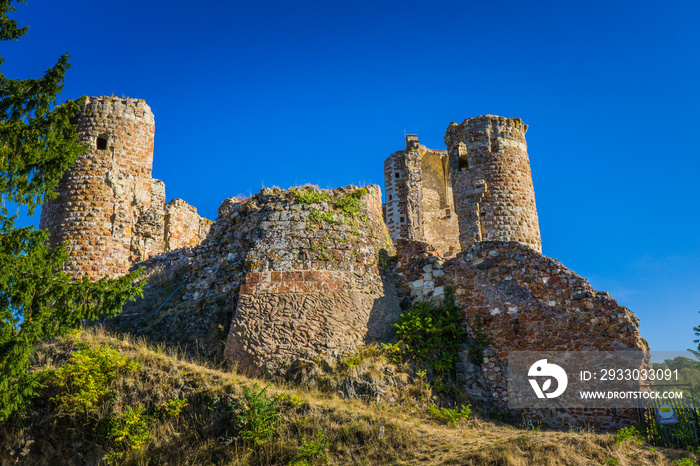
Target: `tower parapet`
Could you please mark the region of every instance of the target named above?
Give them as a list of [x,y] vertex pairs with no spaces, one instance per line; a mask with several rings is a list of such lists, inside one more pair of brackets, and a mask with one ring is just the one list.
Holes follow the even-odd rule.
[[484,115],[466,120],[462,124],[451,123],[446,130],[445,141],[449,154],[455,210],[459,219],[459,241],[463,250],[481,241],[517,241],[541,252],[541,240],[525,134],[528,127],[518,118],[508,118],[492,115]]

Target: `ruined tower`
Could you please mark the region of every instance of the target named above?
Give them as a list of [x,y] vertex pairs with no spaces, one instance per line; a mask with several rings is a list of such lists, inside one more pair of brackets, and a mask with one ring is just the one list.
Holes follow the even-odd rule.
[[394,153],[384,161],[386,198],[385,209],[385,219],[394,240],[400,238],[431,243],[444,257],[451,257],[459,251],[457,219],[453,211],[453,195],[448,154],[443,150],[433,150],[421,145],[416,135],[406,135],[406,149]]
[[[179,219],[176,211],[182,209],[191,210],[191,206],[182,207],[178,204],[165,211],[165,188],[163,182],[151,178],[153,157],[155,124],[152,110],[142,99],[103,97],[85,97],[85,102],[76,118],[79,137],[89,148],[64,176],[58,186],[58,197],[43,206],[39,227],[48,229],[52,247],[65,242],[70,256],[65,270],[76,276],[86,275],[94,279],[107,275],[114,276],[125,274],[133,264],[166,250],[165,236],[166,218]],[[202,229],[208,230],[210,221],[198,218],[185,228],[190,235],[201,236]],[[181,246],[182,241],[171,237],[172,248]],[[179,224],[168,231],[184,230]],[[184,243],[193,242],[186,237]]]
[[527,127],[519,118],[507,118],[491,115],[485,115],[465,120],[462,124],[451,123],[446,130],[445,141],[449,154],[455,210],[459,219],[459,239],[462,250],[480,241],[517,241],[541,252],[541,241],[531,173],[525,138]]

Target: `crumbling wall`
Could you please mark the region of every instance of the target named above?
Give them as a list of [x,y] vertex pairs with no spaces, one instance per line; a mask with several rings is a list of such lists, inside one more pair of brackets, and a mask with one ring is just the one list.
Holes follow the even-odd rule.
[[165,251],[194,246],[200,243],[206,237],[213,222],[205,218],[200,217],[197,213],[197,209],[181,199],[174,199],[165,205],[164,212],[164,229]]
[[385,218],[393,239],[401,239],[429,242],[445,257],[451,257],[459,251],[457,218],[453,213],[453,200],[449,161],[446,151],[432,150],[420,145],[417,135],[406,135],[406,149],[392,154],[385,162],[385,185],[386,191]]
[[465,120],[462,124],[451,123],[446,130],[445,141],[449,153],[456,213],[459,219],[459,241],[462,249],[466,249],[480,241],[518,241],[541,252],[541,240],[525,134],[527,127],[521,120],[488,115]]
[[[310,358],[323,353],[344,353],[364,343],[388,338],[393,332],[391,325],[400,311],[395,293],[379,274],[378,262],[381,256],[391,254],[393,247],[381,215],[381,193],[376,185],[361,190],[353,186],[325,192],[329,199],[313,203],[297,202],[293,192],[272,192],[258,200],[232,204],[219,218],[214,230],[223,217],[238,226],[234,228],[248,240],[245,251],[241,249],[231,260],[242,260],[245,274],[224,354],[229,361],[252,373],[280,371],[297,358]],[[334,204],[343,196],[359,197],[362,209],[354,217],[348,216]]]
[[[507,405],[507,373],[508,351],[634,351],[646,354],[650,348],[638,332],[639,321],[633,312],[618,304],[607,292],[594,291],[586,280],[565,267],[561,263],[517,242],[481,242],[444,264],[445,284],[454,288],[458,305],[464,310],[466,321],[472,332],[479,320],[490,341],[489,350],[482,366],[484,377],[497,404]],[[589,425],[607,429],[636,421],[636,412],[621,410],[617,413],[582,409],[555,413],[535,410],[528,413],[529,418],[556,425]],[[464,352],[462,359],[470,357]]]
[[[155,125],[152,110],[142,99],[103,97],[85,97],[85,103],[75,120],[81,142],[88,144],[88,149],[65,174],[57,188],[59,196],[42,207],[40,227],[48,229],[52,248],[65,243],[70,255],[64,269],[76,276],[86,275],[92,279],[125,274],[133,264],[168,250],[165,235],[165,188],[162,181],[151,179]],[[198,239],[206,228],[199,216],[175,221],[179,230],[187,230],[189,221],[197,231]],[[195,244],[190,236],[184,235],[185,240],[173,240],[173,247]]]

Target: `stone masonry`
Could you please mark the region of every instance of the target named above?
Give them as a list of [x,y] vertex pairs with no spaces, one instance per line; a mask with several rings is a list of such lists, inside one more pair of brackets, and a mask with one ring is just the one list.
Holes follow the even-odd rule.
[[453,195],[448,154],[443,150],[431,150],[420,144],[417,135],[406,135],[406,149],[392,154],[384,163],[385,189],[385,218],[393,239],[399,238],[430,243],[445,257],[451,257],[459,251],[459,234],[457,220],[453,207]]
[[445,138],[448,151],[430,150],[419,144],[417,135],[406,136],[406,150],[394,153],[385,161],[386,221],[394,240],[399,238],[430,243],[445,257],[450,257],[480,241],[517,241],[541,251],[541,244],[535,200],[525,137],[527,126],[521,120],[486,115],[466,120],[461,124],[452,123],[448,126]]
[[[639,320],[630,310],[620,305],[606,292],[595,291],[585,279],[568,269],[559,262],[517,242],[482,242],[463,252],[445,265],[445,284],[455,289],[457,302],[464,311],[465,319],[470,330],[479,322],[490,339],[489,352],[482,367],[485,380],[497,403],[506,406],[508,398],[506,382],[508,351],[638,351],[640,360],[644,360],[649,350],[648,344],[638,333]],[[612,428],[620,424],[634,424],[637,420],[637,412],[620,410],[616,414],[585,410],[555,414],[534,410],[528,414],[531,419],[557,425],[586,425],[601,428]]]
[[462,124],[451,123],[448,127],[445,137],[450,159],[456,212],[459,219],[460,248],[465,249],[480,241],[518,241],[541,252],[541,241],[532,180],[525,136],[528,127],[521,120],[490,115],[465,120]]
[[198,216],[194,208],[177,199],[165,206],[165,188],[163,182],[151,178],[153,156],[155,123],[151,109],[143,100],[102,96],[85,98],[85,104],[76,119],[80,139],[90,147],[65,175],[57,188],[59,196],[42,207],[40,228],[48,229],[52,246],[66,243],[70,258],[65,269],[76,276],[86,275],[93,279],[122,275],[135,263],[174,248],[195,244],[204,236],[211,222]]
[[[232,205],[227,215],[229,219],[237,219],[237,226],[252,243],[242,257],[245,274],[224,354],[229,361],[252,373],[278,373],[299,357],[313,359],[317,355],[345,353],[364,343],[387,340],[393,333],[391,326],[400,312],[394,293],[379,274],[378,262],[381,254],[387,255],[394,250],[382,217],[380,190],[376,185],[361,189],[350,187],[332,191],[322,191],[328,198],[319,202],[307,203],[300,202],[288,192],[271,193],[258,211],[248,212],[249,206],[244,203]],[[360,202],[360,211],[352,216],[338,208],[339,200],[355,198]]]
[[[479,366],[465,349],[457,366],[458,379],[476,403],[501,408],[507,407],[507,367],[509,351],[630,351],[648,361],[648,343],[639,336],[636,316],[604,292],[594,291],[588,282],[555,260],[542,255],[537,213],[525,138],[527,127],[521,120],[488,115],[449,124],[445,138],[447,151],[426,149],[414,134],[406,137],[406,149],[392,154],[385,162],[386,203],[382,206],[379,186],[321,189],[311,186],[285,190],[266,188],[246,200],[225,199],[214,223],[200,217],[192,206],[177,198],[166,205],[164,183],[151,179],[154,121],[149,107],[141,100],[91,96],[76,119],[81,137],[91,148],[60,181],[58,198],[43,207],[41,226],[49,229],[52,245],[66,243],[71,258],[66,268],[76,276],[115,276],[145,265],[151,280],[166,295],[182,292],[154,317],[164,298],[141,303],[150,317],[134,328],[151,329],[166,341],[211,345],[232,364],[251,374],[283,374],[296,361],[347,353],[366,343],[391,341],[401,309],[420,301],[441,302],[449,285],[463,311],[465,327],[473,338],[479,325],[490,341]],[[628,410],[524,410],[523,415],[556,426],[588,425],[608,429],[635,422],[635,413]]]

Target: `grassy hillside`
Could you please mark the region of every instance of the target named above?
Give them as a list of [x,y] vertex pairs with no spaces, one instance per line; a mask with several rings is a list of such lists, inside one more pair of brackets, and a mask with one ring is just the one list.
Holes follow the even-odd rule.
[[0,464],[277,464],[284,465],[351,464],[580,465],[694,464],[690,452],[659,449],[618,435],[587,432],[551,432],[519,428],[469,415],[430,409],[429,389],[421,379],[406,382],[396,402],[381,404],[345,399],[330,391],[308,390],[301,387],[275,384],[186,360],[171,352],[124,337],[117,337],[92,329],[41,344],[36,350],[33,369],[42,372],[45,388],[30,410],[18,414],[0,426]]

